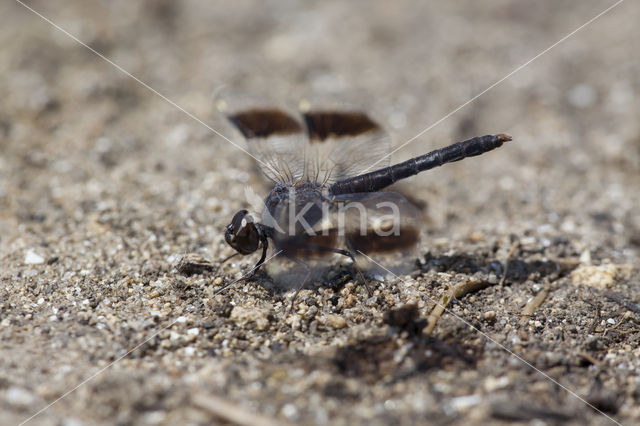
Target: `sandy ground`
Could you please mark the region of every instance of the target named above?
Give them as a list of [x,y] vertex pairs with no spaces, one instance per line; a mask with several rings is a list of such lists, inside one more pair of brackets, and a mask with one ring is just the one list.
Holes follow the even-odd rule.
[[[174,266],[184,253],[199,255],[216,265],[233,251],[224,244],[223,229],[235,211],[246,206],[244,187],[266,194],[268,189],[255,174],[251,159],[216,134],[20,5],[6,0],[0,6],[0,410],[3,425],[29,420],[30,425],[268,423],[329,424],[450,424],[522,422],[528,424],[636,424],[640,422],[640,203],[640,2],[628,0],[440,123],[443,117],[611,5],[613,1],[575,0],[530,2],[508,0],[435,2],[213,2],[31,1],[29,5],[237,144],[243,141],[214,109],[215,90],[228,84],[293,108],[307,96],[335,97],[362,106],[388,128],[397,145],[439,123],[392,157],[395,162],[471,136],[506,131],[515,140],[498,151],[420,175],[402,187],[426,205],[423,235],[412,275],[375,283],[370,298],[346,268],[335,264],[332,275],[301,293],[293,314],[287,314],[293,292],[277,289],[265,275],[215,296],[216,290],[256,262],[255,256],[227,263],[219,272],[184,276]],[[451,302],[430,336],[424,327],[435,304],[462,282],[482,287]]]

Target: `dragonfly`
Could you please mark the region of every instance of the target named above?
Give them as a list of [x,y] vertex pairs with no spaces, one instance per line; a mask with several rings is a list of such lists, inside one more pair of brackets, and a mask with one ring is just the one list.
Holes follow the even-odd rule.
[[[244,138],[249,152],[273,187],[262,204],[261,220],[257,221],[245,208],[237,212],[225,229],[225,242],[236,251],[235,255],[252,255],[261,249],[261,255],[249,273],[224,287],[252,277],[265,263],[269,249],[273,248],[278,256],[302,267],[305,272],[292,301],[310,278],[310,261],[338,255],[351,259],[361,280],[366,284],[357,260],[371,255],[410,250],[418,244],[421,230],[420,210],[399,193],[385,189],[394,183],[435,167],[483,154],[501,146],[513,138],[505,134],[486,135],[465,140],[394,165],[389,165],[391,139],[381,126],[363,111],[344,109],[308,109],[297,116],[277,107],[267,106],[246,106],[225,112],[228,119]],[[380,165],[376,170],[368,171],[373,164]]]

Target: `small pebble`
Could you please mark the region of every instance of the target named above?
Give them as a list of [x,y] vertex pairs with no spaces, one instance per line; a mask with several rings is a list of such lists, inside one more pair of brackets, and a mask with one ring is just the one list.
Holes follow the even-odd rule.
[[397,405],[394,401],[390,400],[386,400],[384,403],[384,408],[387,410],[395,410]]
[[294,404],[289,403],[289,404],[284,405],[282,408],[282,414],[286,417],[290,419],[297,417],[298,413],[298,411]]
[[36,253],[31,249],[29,249],[26,254],[25,256],[24,263],[28,265],[36,264],[40,264],[44,263],[45,259],[41,256]]
[[151,411],[144,414],[143,418],[145,423],[150,424],[158,424],[163,423],[166,419],[166,413],[162,411]]
[[14,386],[12,386],[7,389],[5,396],[6,401],[11,405],[22,406],[27,406],[33,404],[36,400],[35,396],[30,392],[26,389]]
[[496,316],[496,312],[492,310],[489,310],[483,314],[483,318],[486,320],[490,321],[495,320]]
[[469,235],[469,240],[473,242],[478,242],[482,241],[484,237],[482,233],[475,231]]
[[481,397],[478,395],[465,395],[467,396],[462,396],[451,399],[450,404],[453,409],[457,411],[466,409],[478,404],[482,401]]
[[508,376],[495,377],[489,376],[484,380],[483,386],[486,391],[490,393],[495,391],[506,387],[510,384],[510,380]]
[[615,282],[616,275],[618,271],[618,266],[610,264],[604,264],[606,265],[594,266],[581,266],[573,270],[571,274],[571,281],[573,285],[581,286],[580,285],[596,288],[603,289],[613,286]]
[[264,330],[269,326],[268,311],[264,309],[248,308],[237,306],[232,310],[229,318],[238,325],[245,326],[249,324],[254,324],[256,330],[260,331]]
[[592,261],[591,254],[590,250],[584,250],[581,254],[579,259],[581,264],[584,265],[591,265]]
[[597,94],[595,90],[590,86],[583,84],[578,84],[571,89],[568,93],[568,99],[570,103],[574,106],[578,108],[586,108],[594,104],[597,99]]
[[334,314],[331,314],[327,316],[326,320],[327,324],[336,329],[340,329],[344,328],[347,324],[346,325],[346,321],[342,316]]
[[61,420],[61,426],[84,426],[84,423],[80,420],[72,417],[68,417]]

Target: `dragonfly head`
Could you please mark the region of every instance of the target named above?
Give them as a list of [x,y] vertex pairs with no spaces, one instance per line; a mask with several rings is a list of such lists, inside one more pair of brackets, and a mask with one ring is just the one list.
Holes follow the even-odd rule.
[[226,226],[225,239],[228,244],[238,252],[243,255],[247,255],[254,252],[259,248],[260,242],[260,233],[251,215],[249,215],[247,210],[241,210],[235,214],[230,224]]

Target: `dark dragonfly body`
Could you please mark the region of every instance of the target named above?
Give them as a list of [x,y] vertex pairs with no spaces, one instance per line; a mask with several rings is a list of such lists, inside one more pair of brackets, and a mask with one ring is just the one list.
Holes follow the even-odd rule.
[[[378,192],[398,181],[432,168],[488,152],[511,140],[509,136],[502,134],[477,137],[442,148],[395,165],[368,172],[368,168],[385,158],[390,150],[390,139],[380,126],[365,114],[357,111],[308,111],[303,114],[303,125],[290,115],[278,109],[253,107],[228,111],[228,118],[245,137],[251,154],[259,161],[262,171],[275,185],[262,206],[262,220],[257,223],[245,209],[237,213],[226,229],[225,239],[239,254],[250,254],[262,247],[262,256],[246,278],[254,273],[265,261],[270,240],[282,256],[304,266],[306,259],[336,254],[344,255],[355,261],[359,253],[382,253],[415,246],[419,239],[419,211],[401,195],[394,192]],[[381,208],[384,204],[393,214],[381,214]]]
[[379,191],[402,179],[410,177],[424,171],[452,162],[460,161],[465,158],[480,155],[501,146],[505,142],[510,141],[512,137],[502,134],[477,137],[445,147],[395,165],[387,167],[368,173],[342,180],[331,185],[329,192],[336,195],[341,194],[367,192]]

